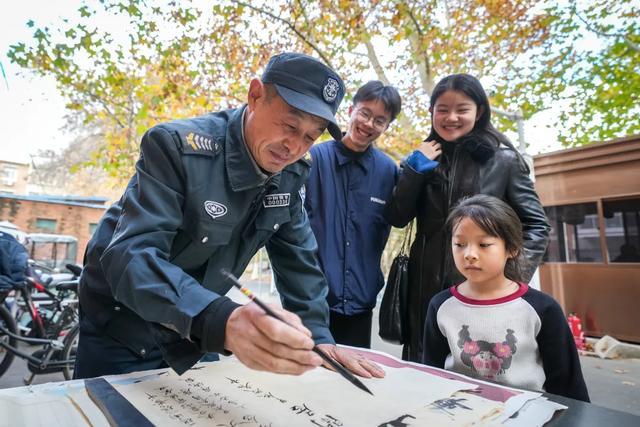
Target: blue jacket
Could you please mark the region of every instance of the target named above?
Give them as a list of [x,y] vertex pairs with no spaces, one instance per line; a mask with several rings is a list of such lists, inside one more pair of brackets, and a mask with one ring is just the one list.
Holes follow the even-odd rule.
[[7,292],[16,286],[21,284],[25,281],[26,270],[28,266],[28,252],[14,237],[6,233],[0,232],[0,292]]
[[[308,174],[309,164],[302,159],[270,178],[260,172],[247,151],[242,134],[243,108],[163,124],[150,129],[142,139],[141,154],[136,170],[122,198],[107,211],[88,245],[80,288],[80,302],[84,313],[108,334],[144,358],[149,346],[160,345],[165,361],[180,374],[197,362],[204,352],[189,338],[193,319],[211,303],[221,298],[233,285],[219,273],[223,267],[239,277],[259,248],[265,246],[270,257],[284,308],[297,313],[312,332],[316,343],[334,343],[328,328],[327,286],[316,256],[317,247],[299,192]],[[225,322],[236,305],[230,301],[220,300],[218,305],[220,334],[219,351],[223,351]]]
[[329,141],[315,146],[310,150],[312,158],[312,167],[306,187],[305,205],[318,243],[321,265],[329,284],[328,302],[331,310],[347,315],[353,315],[371,311],[375,306],[377,295],[385,283],[380,266],[382,253],[388,238],[391,225],[383,218],[384,206],[391,197],[398,174],[398,169],[394,161],[384,153],[372,146],[360,155],[349,150],[341,142]]

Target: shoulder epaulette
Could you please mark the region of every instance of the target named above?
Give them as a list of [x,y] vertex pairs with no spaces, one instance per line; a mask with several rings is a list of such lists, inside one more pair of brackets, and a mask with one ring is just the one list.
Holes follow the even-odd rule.
[[302,162],[308,166],[311,167],[313,160],[310,152],[308,150],[307,153],[298,161],[301,162]]
[[212,136],[188,130],[177,129],[176,132],[180,139],[181,147],[183,154],[190,154],[209,155],[216,156],[222,149],[222,145],[220,141]]

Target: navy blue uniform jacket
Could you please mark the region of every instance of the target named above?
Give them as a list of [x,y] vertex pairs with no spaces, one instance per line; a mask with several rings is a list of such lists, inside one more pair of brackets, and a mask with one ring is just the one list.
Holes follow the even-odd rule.
[[315,145],[310,151],[313,161],[309,179],[306,185],[305,205],[319,246],[319,258],[329,285],[328,302],[331,310],[346,315],[354,315],[369,312],[375,307],[377,295],[385,283],[380,266],[382,253],[387,242],[391,226],[383,216],[385,205],[391,198],[398,174],[398,168],[393,160],[375,147],[371,146],[359,156],[354,156],[341,142],[333,141]]
[[12,235],[0,232],[0,292],[8,292],[18,285],[20,285],[24,282],[28,265],[28,253],[25,247],[20,244]]

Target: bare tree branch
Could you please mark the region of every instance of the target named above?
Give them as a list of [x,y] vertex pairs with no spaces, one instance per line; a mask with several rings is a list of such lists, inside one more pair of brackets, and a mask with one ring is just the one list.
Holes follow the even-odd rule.
[[105,111],[121,128],[125,128],[126,126],[111,109],[110,106],[114,104],[109,104],[104,100],[96,95],[91,93],[86,94],[92,99],[97,102],[103,107]]
[[600,36],[610,38],[622,38],[628,46],[636,52],[640,52],[640,45],[636,44],[630,39],[628,35],[619,33],[606,33],[600,30],[583,18],[578,11],[574,7],[574,12],[577,17],[585,24],[588,30]]
[[289,21],[274,14],[274,13],[241,1],[232,0],[232,2],[237,4],[248,8],[260,14],[266,15],[284,24],[292,30],[302,41],[313,49],[322,59],[330,68],[334,69],[329,58],[325,56],[321,49],[311,40],[303,34]]
[[384,69],[380,63],[372,43],[368,35],[365,35],[364,43],[367,50],[367,56],[378,77],[385,85],[390,85],[389,80],[386,75]]
[[409,39],[412,47],[413,55],[418,62],[417,67],[424,92],[430,95],[434,87],[434,83],[430,63],[426,51],[422,52],[422,46],[423,32],[421,27],[411,9],[407,7],[407,15],[415,28],[416,32],[410,34]]
[[301,0],[297,0],[297,2],[301,11],[303,17],[306,25],[307,25],[308,28],[311,28],[310,22],[308,18],[308,16],[306,12],[306,9],[302,3]]

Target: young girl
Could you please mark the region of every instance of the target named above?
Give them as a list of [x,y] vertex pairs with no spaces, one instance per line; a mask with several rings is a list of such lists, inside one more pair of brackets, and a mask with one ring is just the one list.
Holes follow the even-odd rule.
[[463,280],[454,266],[449,247],[450,239],[444,225],[450,210],[461,198],[477,194],[488,194],[504,200],[516,211],[523,225],[526,256],[531,263],[523,278],[526,283],[541,260],[547,246],[549,227],[545,214],[529,177],[529,170],[522,157],[504,135],[497,131],[491,124],[491,111],[487,96],[478,79],[466,74],[455,74],[444,78],[434,88],[430,102],[432,125],[431,134],[402,165],[402,171],[392,197],[386,204],[385,217],[394,227],[403,227],[415,217],[417,233],[410,252],[407,338],[403,350],[403,359],[418,362],[422,360],[423,328],[428,304],[433,295]]
[[523,255],[522,224],[516,212],[508,205],[497,198],[485,195],[477,195],[460,201],[447,218],[447,226],[451,231],[451,247],[456,268],[467,280],[437,294],[429,304],[425,326],[423,363],[478,378],[489,380],[516,387],[547,392],[585,401],[589,401],[575,344],[562,310],[553,298],[522,283],[522,273],[527,265]]

